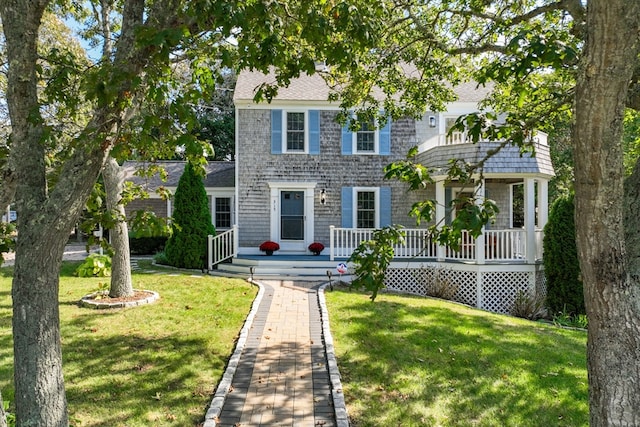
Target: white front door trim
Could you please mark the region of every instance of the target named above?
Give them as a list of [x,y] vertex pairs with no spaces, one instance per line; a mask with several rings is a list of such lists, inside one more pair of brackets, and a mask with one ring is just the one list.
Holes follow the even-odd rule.
[[[307,251],[307,246],[314,241],[314,207],[316,182],[267,182],[270,189],[270,239],[279,243],[281,251],[303,253]],[[280,209],[280,196],[282,191],[304,191],[304,241],[282,241],[280,238],[281,233],[280,226],[280,218],[281,214]]]

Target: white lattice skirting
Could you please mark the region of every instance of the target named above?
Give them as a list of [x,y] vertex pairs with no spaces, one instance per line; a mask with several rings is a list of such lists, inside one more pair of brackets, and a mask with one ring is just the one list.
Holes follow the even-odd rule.
[[497,313],[510,313],[518,291],[533,295],[546,295],[546,281],[541,263],[532,265],[526,264],[500,265],[490,264],[480,265],[445,263],[411,263],[394,262],[387,271],[386,280],[386,286],[388,291],[420,295],[442,296],[446,292],[448,299]]

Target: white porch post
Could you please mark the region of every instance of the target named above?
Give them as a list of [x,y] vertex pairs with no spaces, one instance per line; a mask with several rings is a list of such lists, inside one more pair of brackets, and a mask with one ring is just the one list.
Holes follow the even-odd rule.
[[537,225],[539,229],[543,229],[548,221],[548,179],[538,179],[538,201],[537,199],[538,224]]
[[[481,235],[477,238],[475,242],[476,256],[476,260],[477,264],[485,264],[485,228],[483,225]],[[475,201],[476,206],[481,206],[484,201],[485,197],[485,179],[480,179],[479,183]]]
[[[435,221],[439,226],[443,224],[445,220],[445,193],[444,180],[439,180],[435,182],[436,202],[436,212]],[[437,261],[444,261],[445,255],[445,247],[438,244],[437,249]]]
[[330,257],[330,261],[334,261],[334,256],[335,250],[334,246],[335,242],[335,227],[334,225],[330,225],[330,248],[329,253]]
[[526,262],[533,264],[535,261],[536,252],[535,233],[535,180],[532,178],[524,178],[524,218],[526,242]]

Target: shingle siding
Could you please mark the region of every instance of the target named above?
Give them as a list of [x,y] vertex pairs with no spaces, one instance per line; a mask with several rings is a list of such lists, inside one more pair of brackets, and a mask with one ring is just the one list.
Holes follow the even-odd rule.
[[136,199],[127,204],[125,208],[125,212],[128,219],[133,218],[136,211],[147,211],[154,212],[158,217],[163,218],[168,218],[167,207],[167,201],[157,198],[150,198],[148,199]]
[[270,190],[267,182],[316,182],[316,194],[325,189],[327,203],[321,206],[318,196],[314,198],[315,221],[314,240],[329,244],[329,225],[341,226],[340,192],[343,187],[391,187],[392,209],[392,222],[412,226],[416,223],[407,216],[415,197],[407,197],[405,184],[393,180],[385,182],[383,168],[392,161],[404,158],[412,142],[415,143],[415,126],[413,120],[406,119],[395,121],[391,124],[391,155],[343,155],[341,148],[342,127],[335,119],[338,111],[320,110],[320,149],[318,155],[296,154],[271,154],[271,116],[270,109],[239,109],[238,114],[238,151],[242,154],[238,160],[240,245],[253,248],[270,237]]

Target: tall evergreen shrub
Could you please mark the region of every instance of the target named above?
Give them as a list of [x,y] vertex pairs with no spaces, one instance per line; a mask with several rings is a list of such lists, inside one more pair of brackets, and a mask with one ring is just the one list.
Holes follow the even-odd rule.
[[574,214],[575,208],[573,194],[566,196],[560,196],[551,206],[548,222],[546,226],[543,243],[544,253],[543,261],[547,283],[547,304],[550,310],[554,313],[562,312],[573,315],[585,313],[585,308],[582,282],[580,278],[580,270],[577,253]]
[[194,170],[191,164],[187,162],[185,169],[179,181],[174,198],[174,206],[172,227],[173,231],[172,235],[166,243],[165,252],[169,264],[176,267],[184,268],[201,269],[205,267],[207,256],[207,235],[215,235],[215,228],[212,224],[208,200],[202,179]]

